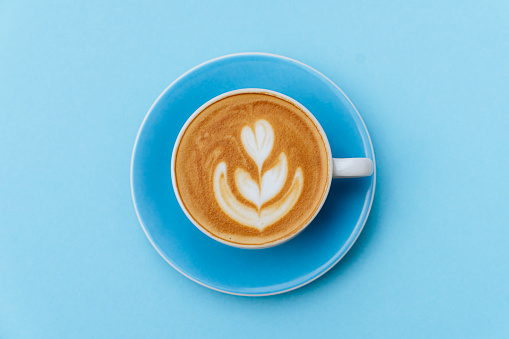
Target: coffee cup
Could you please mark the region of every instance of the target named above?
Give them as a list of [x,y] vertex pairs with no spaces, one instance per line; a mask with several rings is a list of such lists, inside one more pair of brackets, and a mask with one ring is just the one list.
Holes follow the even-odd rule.
[[319,122],[308,109],[294,99],[272,90],[252,88],[229,91],[211,99],[196,110],[185,123],[178,136],[172,154],[171,173],[174,192],[181,208],[191,222],[206,235],[224,244],[245,249],[260,249],[279,245],[298,235],[311,223],[322,207],[327,197],[333,178],[351,178],[371,176],[375,168],[370,158],[333,158],[327,137]]

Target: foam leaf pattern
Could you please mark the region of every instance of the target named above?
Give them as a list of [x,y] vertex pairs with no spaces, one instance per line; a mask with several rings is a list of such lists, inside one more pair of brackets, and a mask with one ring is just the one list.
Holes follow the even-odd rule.
[[278,221],[290,212],[297,202],[302,192],[304,179],[302,170],[299,166],[295,172],[290,188],[280,199],[267,206],[263,206],[277,196],[282,190],[288,178],[288,160],[285,153],[281,152],[274,166],[262,174],[263,164],[269,156],[272,150],[274,142],[274,132],[270,123],[263,119],[257,121],[254,126],[254,131],[247,125],[241,131],[241,141],[245,150],[258,167],[258,182],[254,180],[248,172],[242,168],[236,168],[234,175],[234,180],[238,191],[244,199],[253,204],[256,208],[245,204],[237,199],[229,187],[227,177],[227,166],[225,162],[221,162],[216,168],[213,175],[214,179],[213,185],[215,198],[222,211],[232,219],[241,224],[261,230]]

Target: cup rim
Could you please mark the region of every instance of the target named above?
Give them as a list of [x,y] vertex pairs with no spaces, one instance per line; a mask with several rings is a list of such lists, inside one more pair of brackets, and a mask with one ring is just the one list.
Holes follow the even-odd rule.
[[[333,166],[331,148],[325,132],[317,119],[306,107],[296,100],[284,94],[271,90],[259,88],[244,88],[230,91],[221,94],[207,101],[191,114],[182,127],[174,144],[171,161],[171,175],[173,191],[182,210],[190,221],[203,233],[213,239],[228,246],[245,249],[261,249],[273,247],[284,243],[292,239],[302,232],[315,218],[322,208],[328,196],[331,187]],[[230,242],[216,236],[200,225],[187,210],[182,201],[176,185],[175,160],[178,147],[186,130],[193,120],[207,108],[214,103],[227,97],[246,93],[258,93],[271,95],[287,101],[296,106],[304,112],[308,118],[310,118],[320,133],[326,149],[328,164],[328,179],[324,193],[320,203],[311,217],[300,229],[286,237],[270,242],[258,245],[252,244],[242,244]]]

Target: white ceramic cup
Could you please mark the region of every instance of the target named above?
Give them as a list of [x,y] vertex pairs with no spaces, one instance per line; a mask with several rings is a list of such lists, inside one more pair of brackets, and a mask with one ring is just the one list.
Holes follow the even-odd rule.
[[[254,88],[245,88],[224,93],[210,100],[197,109],[189,118],[182,128],[175,143],[172,156],[171,169],[172,183],[175,194],[180,206],[190,221],[201,231],[213,239],[230,246],[248,249],[258,249],[272,247],[283,243],[293,238],[305,229],[312,221],[316,216],[322,207],[327,197],[331,184],[332,178],[353,178],[371,176],[374,170],[374,166],[372,160],[368,158],[333,158],[331,152],[329,142],[323,129],[317,120],[309,110],[297,101],[283,94],[270,90]],[[258,245],[246,245],[229,242],[217,237],[209,232],[196,221],[190,214],[185,207],[181,199],[177,188],[175,176],[175,164],[176,152],[181,141],[183,134],[192,121],[207,107],[220,100],[230,96],[245,93],[255,93],[268,94],[277,97],[293,104],[301,109],[316,125],[324,141],[330,167],[328,172],[329,176],[327,183],[326,191],[318,208],[307,224],[303,226],[296,232],[288,236],[266,244]]]

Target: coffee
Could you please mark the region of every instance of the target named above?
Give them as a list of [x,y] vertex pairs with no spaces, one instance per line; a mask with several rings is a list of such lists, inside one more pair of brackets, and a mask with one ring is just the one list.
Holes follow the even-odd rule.
[[225,97],[209,105],[190,122],[184,131],[175,153],[174,173],[177,193],[183,205],[192,219],[210,234],[229,243],[244,245],[265,245],[287,238],[307,225],[319,209],[328,190],[330,181],[330,158],[327,145],[316,123],[300,108],[289,101],[268,93],[240,93]]

